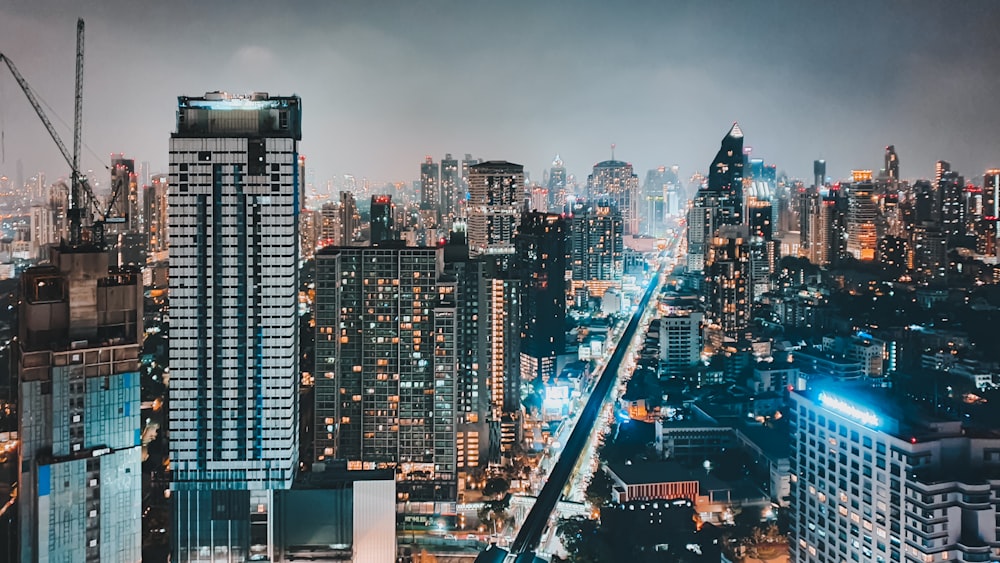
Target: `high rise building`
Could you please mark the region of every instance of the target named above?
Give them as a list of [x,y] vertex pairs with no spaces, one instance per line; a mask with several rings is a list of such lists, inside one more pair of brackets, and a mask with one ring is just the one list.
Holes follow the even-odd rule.
[[164,175],[153,175],[152,183],[144,188],[143,198],[144,214],[146,222],[146,228],[148,239],[148,255],[155,261],[165,261],[167,257],[168,246],[169,242],[168,223],[168,177]]
[[21,299],[18,306],[18,337],[13,346],[17,369],[20,452],[17,499],[20,535],[20,560],[24,562],[45,561],[137,561],[141,559],[142,471],[139,357],[142,345],[143,299],[141,276],[135,271],[109,270],[107,252],[101,247],[51,247],[51,263],[26,270],[21,278]]
[[686,254],[687,270],[691,272],[703,272],[706,258],[713,234],[717,227],[717,220],[719,216],[719,196],[704,189],[698,189],[687,214],[687,250]]
[[982,218],[979,231],[980,238],[985,239],[986,245],[981,245],[993,249],[993,253],[998,253],[996,243],[997,239],[1000,214],[1000,169],[989,169],[984,172],[982,200]]
[[455,403],[457,358],[456,333],[458,327],[454,283],[439,283],[438,248],[405,247],[399,242],[386,242],[373,247],[326,247],[317,254],[316,381],[316,457],[321,460],[336,458],[347,460],[349,469],[395,468],[403,500],[454,502],[456,498],[456,420]]
[[620,286],[624,272],[623,218],[615,205],[606,199],[591,203],[579,203],[573,208],[569,223],[569,251],[571,276],[574,294],[581,291],[590,296],[600,297],[608,288]]
[[743,197],[744,157],[743,150],[744,140],[743,133],[738,123],[734,123],[731,129],[723,139],[719,150],[709,169],[707,190],[718,195],[720,203],[720,216],[718,220],[718,225],[738,225],[743,223]]
[[468,207],[468,239],[471,256],[488,255],[511,255],[515,252],[513,240],[520,217],[524,196],[524,171],[522,165],[503,161],[488,161],[470,166],[468,176],[470,195]]
[[547,186],[548,192],[548,212],[561,207],[565,204],[567,193],[567,172],[561,157],[557,154],[554,159],[550,168]]
[[442,205],[440,171],[439,164],[434,162],[431,156],[426,156],[420,167],[420,205],[422,220],[432,222],[424,226],[432,228],[438,226],[438,216]]
[[953,241],[965,234],[965,183],[964,178],[954,171],[949,171],[943,174],[937,185],[937,207],[939,208],[940,226],[942,233],[948,240]]
[[939,183],[943,175],[951,170],[951,166],[950,162],[942,160],[938,160],[935,165],[935,186]]
[[814,178],[813,185],[815,187],[821,187],[825,185],[826,173],[826,161],[821,159],[822,160],[814,160],[813,167]]
[[790,425],[792,440],[791,469],[791,561],[988,561],[1000,546],[996,522],[996,507],[989,501],[1000,493],[998,482],[988,477],[1000,471],[1000,441],[994,432],[931,412],[916,401],[900,399],[887,390],[862,389],[846,384],[832,384],[791,393]]
[[884,161],[886,174],[892,184],[896,184],[900,181],[899,170],[899,161],[898,156],[893,145],[888,145],[885,150]]
[[521,404],[520,343],[521,325],[519,321],[520,305],[520,279],[514,271],[502,262],[486,256],[480,258],[483,262],[480,282],[478,311],[480,322],[478,327],[480,362],[479,368],[485,371],[489,399],[488,422],[489,428],[488,461],[494,463],[501,462],[501,456],[510,451],[521,439],[521,416],[523,408]]
[[546,381],[556,375],[556,358],[565,351],[567,244],[568,227],[565,219],[558,214],[532,212],[523,216],[516,239],[518,268],[521,278],[520,315],[520,365],[522,382],[528,382],[540,377]]
[[346,246],[356,245],[358,242],[358,233],[360,229],[360,217],[354,193],[349,191],[340,191],[340,203],[338,208],[339,214],[339,237],[338,244]]
[[464,217],[465,209],[465,200],[459,164],[458,160],[449,153],[440,161],[440,185],[441,203],[439,211],[443,227],[449,230],[455,218]]
[[914,227],[912,240],[913,256],[913,267],[919,277],[926,283],[944,283],[947,279],[948,262],[947,257],[947,234],[939,227],[932,223],[924,223]]
[[622,216],[625,235],[639,234],[640,212],[640,198],[638,177],[634,172],[631,163],[615,160],[601,161],[594,165],[592,174],[588,176],[588,192],[591,200],[603,199],[611,201],[618,209]]
[[700,272],[704,269],[712,240],[717,230],[724,225],[743,225],[743,168],[744,164],[743,143],[743,133],[738,124],[734,124],[722,141],[720,149],[710,167],[707,183],[702,185],[697,191],[688,214],[688,241],[687,264],[688,270],[692,272]]
[[469,193],[469,175],[470,167],[480,163],[481,159],[474,159],[471,154],[465,153],[463,158],[460,163],[461,179],[461,190],[463,195],[463,199],[468,199]]
[[374,245],[385,241],[397,239],[394,222],[395,207],[392,202],[391,195],[376,195],[371,197],[370,218],[371,244]]
[[680,208],[677,191],[677,178],[672,168],[661,166],[655,169],[649,170],[644,181],[641,197],[641,207],[642,233],[658,237],[663,236],[666,225],[667,217],[672,214],[676,214]]
[[105,222],[103,235],[109,249],[111,265],[118,266],[129,264],[140,265],[145,262],[144,257],[146,250],[145,231],[146,227],[139,198],[138,179],[135,170],[135,159],[127,159],[121,155],[112,155],[111,164],[111,195],[114,199],[111,211]]
[[717,326],[726,338],[738,341],[747,340],[751,316],[750,257],[750,247],[745,226],[726,226],[720,229],[713,241],[705,267],[709,291],[708,296],[709,313],[713,325]]
[[470,259],[464,222],[455,222],[448,243],[443,247],[444,263],[442,282],[454,282],[454,298],[458,325],[456,347],[458,351],[456,382],[456,462],[461,489],[476,477],[471,473],[486,464],[490,454],[490,423],[491,415],[488,374],[485,368],[487,361],[481,354],[481,326],[487,327],[486,318],[479,315],[481,285],[488,283],[483,273],[483,259]]
[[49,258],[49,245],[59,242],[58,238],[53,210],[50,205],[33,205],[30,209],[30,236],[32,251],[31,250],[32,258],[36,260],[42,260]]
[[687,377],[690,371],[701,360],[702,344],[701,325],[704,313],[687,308],[665,307],[662,315],[659,320],[660,364],[660,379],[682,378]]
[[319,238],[318,247],[333,245],[341,246],[345,244],[340,240],[343,234],[341,224],[340,207],[339,202],[329,202],[322,205],[320,211],[321,217],[320,221]]
[[847,237],[847,252],[860,261],[874,261],[877,248],[877,231],[876,226],[877,206],[873,196],[874,185],[870,181],[860,181],[852,184],[842,185],[841,189],[847,189],[847,213],[846,217]]
[[174,561],[200,561],[207,555],[227,560],[272,557],[272,531],[268,523],[273,490],[290,488],[299,464],[298,264],[300,192],[297,144],[301,137],[301,102],[299,97],[272,97],[263,92],[241,97],[213,91],[202,97],[179,97],[176,130],[170,138],[169,194],[171,330],[171,405],[170,409]]

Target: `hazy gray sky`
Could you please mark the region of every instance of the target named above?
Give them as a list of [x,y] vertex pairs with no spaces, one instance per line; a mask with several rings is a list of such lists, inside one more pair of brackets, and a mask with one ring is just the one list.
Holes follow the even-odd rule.
[[[405,2],[371,1],[94,1],[8,0],[0,4],[0,47],[62,119],[71,123],[76,17],[87,21],[84,141],[100,158],[85,152],[85,167],[102,170],[109,153],[120,152],[164,170],[178,95],[200,95],[209,90],[301,95],[304,115],[302,152],[316,181],[347,173],[380,181],[416,179],[424,154],[439,159],[447,152],[523,163],[536,180],[558,152],[571,173],[582,176],[617,143],[616,157],[633,162],[640,176],[657,165],[680,165],[683,176],[706,169],[732,122],[738,120],[754,153],[794,176],[810,178],[812,159],[825,157],[831,177],[846,177],[851,168],[880,168],[885,144],[896,144],[904,179],[931,176],[936,159],[947,159],[969,179],[1000,163],[1000,31],[1000,2],[748,0],[616,2],[511,1]],[[7,69],[0,71],[0,115],[5,153],[0,172],[14,178],[16,160],[22,159],[26,178],[41,169],[52,179],[68,171]],[[72,134],[60,125],[67,144]]]

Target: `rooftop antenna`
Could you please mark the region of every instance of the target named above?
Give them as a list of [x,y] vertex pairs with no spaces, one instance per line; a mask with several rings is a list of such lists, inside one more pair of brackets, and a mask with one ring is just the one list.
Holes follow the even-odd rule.
[[614,160],[614,153],[616,146],[615,142],[614,144],[613,142],[611,145],[611,160]]

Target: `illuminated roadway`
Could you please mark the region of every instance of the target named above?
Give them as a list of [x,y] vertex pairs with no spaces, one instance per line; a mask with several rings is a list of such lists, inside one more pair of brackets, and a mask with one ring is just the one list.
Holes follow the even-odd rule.
[[614,352],[608,362],[600,379],[595,385],[593,390],[560,454],[559,458],[509,549],[511,554],[525,554],[534,552],[537,548],[550,516],[561,496],[563,490],[576,465],[592,431],[610,390],[617,382],[621,363],[630,348],[630,344],[638,328],[642,317],[652,297],[660,286],[662,268],[653,276],[640,303],[624,331]]

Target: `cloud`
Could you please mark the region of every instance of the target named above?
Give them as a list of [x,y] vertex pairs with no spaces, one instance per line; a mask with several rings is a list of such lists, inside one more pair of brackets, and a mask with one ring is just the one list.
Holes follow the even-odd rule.
[[245,45],[236,50],[232,58],[232,64],[246,70],[259,70],[263,68],[272,68],[279,60],[277,56],[271,49],[256,45]]

